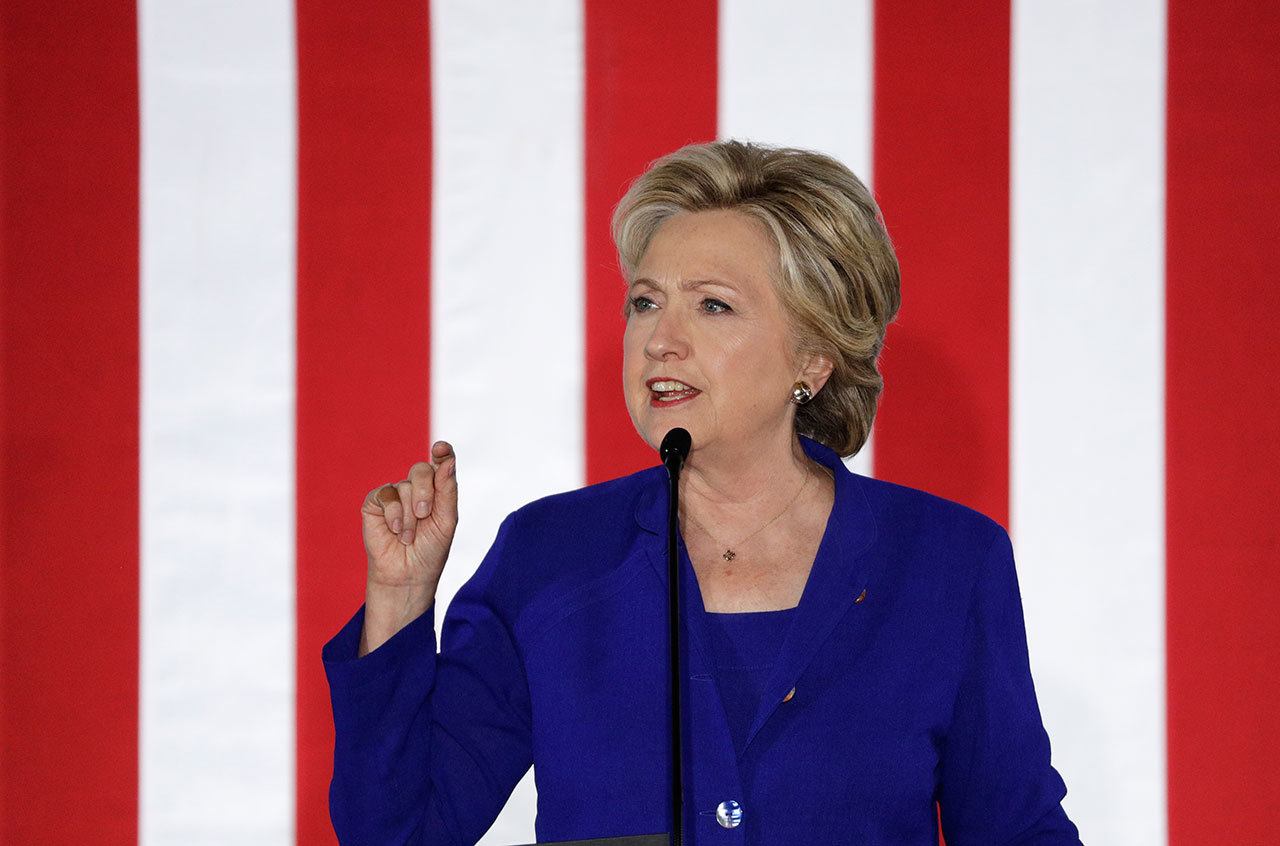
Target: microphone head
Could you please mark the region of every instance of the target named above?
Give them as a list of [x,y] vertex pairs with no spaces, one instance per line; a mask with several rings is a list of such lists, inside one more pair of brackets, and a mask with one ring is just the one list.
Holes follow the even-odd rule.
[[670,468],[674,465],[678,467],[682,465],[691,448],[691,436],[687,430],[678,427],[670,430],[662,440],[659,451],[662,462]]

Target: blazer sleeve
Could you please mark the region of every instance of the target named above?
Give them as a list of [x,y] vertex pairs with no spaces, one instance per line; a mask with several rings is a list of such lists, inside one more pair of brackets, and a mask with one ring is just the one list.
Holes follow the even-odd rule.
[[524,668],[501,600],[501,576],[512,518],[508,516],[480,567],[454,596],[441,627],[441,651],[436,653],[434,605],[365,657],[357,658],[365,606],[322,649],[335,726],[334,767],[329,796],[331,822],[341,844],[419,844],[473,846],[487,831],[532,763],[531,708]]
[[942,830],[948,846],[1080,846],[1078,830],[1061,807],[1067,786],[1050,761],[1050,741],[1042,722],[1031,676],[1023,613],[1010,538],[1002,526],[999,530],[984,558],[976,580],[963,645],[964,664],[952,721],[943,750],[939,790]]

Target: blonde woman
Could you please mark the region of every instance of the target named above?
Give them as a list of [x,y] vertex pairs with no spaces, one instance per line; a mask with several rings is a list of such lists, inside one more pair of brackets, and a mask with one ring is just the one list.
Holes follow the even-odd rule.
[[[624,393],[637,432],[655,448],[672,427],[686,428],[693,443],[680,483],[683,601],[686,844],[937,844],[937,801],[948,846],[1078,845],[1078,832],[1060,805],[1067,788],[1053,766],[1031,678],[1012,548],[1005,529],[981,513],[927,493],[850,472],[841,461],[865,444],[882,387],[876,357],[900,303],[898,264],[873,196],[845,166],[821,154],[728,141],[687,146],[655,162],[636,180],[615,211],[613,231],[625,280]],[[437,655],[433,600],[458,518],[457,456],[443,440],[399,482],[371,490],[362,509],[368,576],[366,602],[324,649],[337,735],[330,805],[342,843],[475,844],[530,766],[536,766],[540,842],[667,831],[670,817],[667,671],[666,470],[658,465],[633,475],[535,501],[504,520],[492,548],[446,610]]]

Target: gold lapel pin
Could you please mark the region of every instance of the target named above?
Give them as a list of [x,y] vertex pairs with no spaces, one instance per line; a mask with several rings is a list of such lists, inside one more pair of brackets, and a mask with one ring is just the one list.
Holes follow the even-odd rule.
[[867,594],[867,590],[864,588],[854,601],[855,604],[863,602]]

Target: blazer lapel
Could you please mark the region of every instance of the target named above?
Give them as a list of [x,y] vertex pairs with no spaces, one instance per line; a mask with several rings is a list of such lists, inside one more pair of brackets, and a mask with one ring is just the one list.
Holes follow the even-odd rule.
[[[637,503],[636,518],[641,527],[654,536],[643,544],[649,561],[659,578],[665,595],[668,588],[668,567],[666,545],[666,515],[668,504],[668,478],[664,467],[660,476],[655,474],[653,482],[645,488]],[[705,675],[710,678],[711,659],[705,634],[698,623],[700,616],[690,612],[691,604],[701,601],[698,583],[678,528],[677,535],[681,581],[680,591],[682,631],[687,633],[690,644],[687,653],[690,663],[689,672],[693,675]]]
[[868,553],[877,535],[874,517],[858,476],[848,470],[833,451],[805,438],[804,445],[809,455],[832,469],[835,480],[835,502],[800,601],[779,650],[778,656],[743,747],[744,752],[764,724],[796,685],[799,678],[840,621],[851,612],[858,614],[855,631],[866,625],[866,592],[874,559]]

